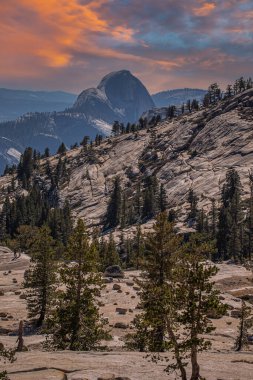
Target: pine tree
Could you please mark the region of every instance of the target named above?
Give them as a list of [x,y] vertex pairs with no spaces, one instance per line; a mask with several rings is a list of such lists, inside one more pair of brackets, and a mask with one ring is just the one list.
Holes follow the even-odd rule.
[[160,213],[161,212],[167,211],[166,210],[168,206],[167,198],[167,194],[165,188],[163,184],[161,184],[160,187],[159,204]]
[[103,329],[103,322],[100,316],[96,300],[99,296],[102,288],[102,280],[101,276],[98,272],[98,253],[94,244],[90,243],[86,228],[83,221],[79,219],[73,233],[70,238],[64,263],[60,270],[61,279],[64,289],[58,295],[57,304],[56,309],[52,317],[53,345],[60,349],[81,350],[89,350],[97,348],[99,343],[106,335]]
[[141,226],[139,225],[138,224],[136,231],[136,233],[134,239],[134,265],[138,271],[143,264],[144,258],[145,245],[144,242],[144,238],[141,230]]
[[50,157],[50,151],[48,147],[46,147],[44,153],[44,157],[46,158]]
[[[145,217],[151,218],[157,213],[159,205],[159,188],[157,179],[155,175],[154,174],[146,178],[145,188],[144,195],[143,207],[142,211],[142,215],[145,219]],[[165,200],[164,197],[163,200]]]
[[228,99],[229,98],[233,95],[232,85],[228,85],[226,91],[225,95]]
[[[178,255],[172,278],[172,292],[170,293],[170,304],[167,310],[167,328],[169,336],[172,342],[173,351],[177,362],[176,368],[180,370],[182,379],[186,379],[186,374],[182,367],[183,362],[186,364],[186,360],[190,355],[191,369],[191,380],[198,380],[201,378],[200,373],[200,367],[198,361],[198,352],[208,349],[211,345],[210,341],[203,337],[215,329],[208,317],[210,312],[214,313],[221,316],[225,314],[226,310],[226,306],[221,303],[219,299],[219,291],[214,289],[214,284],[211,280],[218,270],[214,265],[206,264],[206,259],[213,250],[212,246],[205,243],[201,235],[194,234],[188,243],[184,245]],[[176,369],[174,364],[168,366],[167,370]]]
[[197,217],[198,209],[197,204],[198,206],[198,198],[194,192],[193,189],[190,189],[188,195],[188,201],[190,205],[190,213],[189,211],[188,219],[191,219],[195,221]]
[[122,191],[120,182],[120,178],[117,176],[114,180],[112,193],[111,194],[109,202],[107,209],[107,212],[105,218],[105,226],[106,228],[110,228],[118,226],[120,224],[122,212]]
[[[207,244],[201,235],[195,234],[184,246],[180,236],[176,235],[172,224],[168,222],[166,214],[162,213],[158,216],[153,232],[147,236],[147,249],[145,257],[144,274],[144,280],[139,282],[141,289],[141,299],[143,311],[135,320],[136,333],[127,337],[127,346],[144,351],[155,351],[172,350],[175,362],[169,364],[166,370],[170,372],[179,369],[182,380],[187,380],[186,367],[188,358],[190,358],[191,368],[191,380],[197,380],[201,378],[198,360],[198,352],[207,349],[212,343],[203,336],[210,333],[214,328],[208,318],[210,311],[222,316],[225,312],[227,307],[220,303],[218,291],[214,289],[214,284],[211,280],[212,276],[217,273],[217,268],[212,265],[206,264],[206,258],[213,251],[213,247]],[[152,357],[155,361],[163,358],[156,354]]]
[[249,176],[250,187],[250,191],[249,208],[247,217],[246,221],[247,231],[246,229],[247,237],[247,257],[249,261],[251,261],[253,252],[252,253],[253,249],[253,175],[251,172]]
[[33,149],[31,147],[27,147],[29,148],[26,148],[23,155],[21,155],[20,161],[17,170],[17,178],[21,181],[22,185],[25,189],[28,189],[30,185],[30,181],[33,173],[34,167]]
[[80,144],[82,145],[85,151],[89,150],[88,149],[88,145],[90,138],[89,136],[84,136],[84,137]]
[[[167,297],[165,289],[167,289],[171,276],[173,265],[174,256],[181,245],[181,237],[175,234],[173,224],[168,222],[166,213],[160,213],[157,217],[153,232],[147,235],[146,241],[145,260],[143,266],[144,271],[143,276],[143,280],[139,282],[141,289],[141,300],[143,307],[143,312],[140,317],[145,323],[146,338],[145,345],[145,350],[160,352],[166,350],[166,340],[165,342],[166,327],[165,310],[167,306]],[[137,324],[136,328],[143,331],[143,326]],[[144,349],[142,344],[141,350]],[[137,330],[140,334],[142,332]]]
[[[0,363],[2,362],[5,364],[8,360],[8,362],[12,363],[16,360],[15,355],[15,350],[5,348],[2,342],[0,342]],[[10,378],[9,378],[6,370],[2,370],[4,371],[0,371],[0,380],[10,380]]]
[[58,154],[62,155],[66,153],[67,149],[64,143],[62,142],[58,148],[57,153]]
[[111,233],[109,237],[109,241],[107,243],[105,247],[105,251],[103,255],[104,257],[103,265],[105,269],[110,266],[115,265],[119,265],[120,264],[120,260],[119,256],[114,239],[112,233]]
[[54,260],[55,256],[55,243],[53,239],[50,235],[50,231],[48,227],[44,226],[38,230],[30,249],[31,255],[31,264],[25,276],[24,286],[29,289],[26,295],[29,318],[35,318],[37,327],[40,327],[47,316],[52,303],[55,289],[56,279],[56,265]]
[[219,217],[217,239],[217,245],[219,256],[224,259],[232,258],[236,260],[242,259],[242,246],[240,237],[241,231],[241,225],[243,221],[242,209],[241,202],[241,185],[240,178],[238,174],[235,169],[230,169],[226,175],[226,180],[222,190],[222,202],[221,207],[219,213]]
[[241,310],[240,321],[238,328],[238,335],[236,339],[235,346],[235,351],[241,351],[244,347],[248,345],[248,341],[247,336],[248,338],[247,332],[248,334],[248,328],[252,326],[253,322],[252,318],[249,318],[251,313],[251,308],[246,305],[245,301],[242,300],[241,306]]
[[217,83],[212,83],[208,88],[208,94],[210,101],[211,105],[212,104],[218,103],[216,102],[221,99],[221,91]]

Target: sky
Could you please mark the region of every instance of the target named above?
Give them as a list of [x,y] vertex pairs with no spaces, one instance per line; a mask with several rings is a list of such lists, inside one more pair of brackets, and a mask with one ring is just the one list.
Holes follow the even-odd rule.
[[69,0],[0,0],[0,87],[27,89],[62,90],[78,93],[87,87],[96,87],[102,77],[112,71],[128,69],[143,82],[151,93],[169,89],[186,87],[205,88],[211,83],[217,81],[222,87],[242,75],[246,77],[253,75],[253,0],[247,0]]

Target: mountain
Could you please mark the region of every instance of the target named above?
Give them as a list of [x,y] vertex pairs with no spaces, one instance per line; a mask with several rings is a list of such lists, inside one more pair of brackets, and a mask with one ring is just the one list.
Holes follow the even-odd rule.
[[17,118],[26,113],[31,112],[44,112],[59,111],[71,106],[76,98],[75,94],[59,91],[52,92],[40,91],[19,90],[15,90],[0,88],[0,122],[12,120]]
[[143,112],[155,106],[147,90],[142,83],[127,70],[120,71],[111,73],[105,76],[100,83],[97,88],[87,89],[80,94],[71,110],[73,112],[88,114],[92,119],[101,119],[111,123],[116,120],[124,122],[136,122]]
[[2,172],[6,164],[10,165],[18,162],[17,158],[26,147],[31,146],[42,153],[47,146],[54,154],[62,140],[68,147],[80,141],[86,134],[93,140],[98,132],[103,135],[109,135],[111,131],[111,124],[116,120],[124,123],[137,121],[144,111],[155,106],[153,100],[142,83],[127,70],[123,70],[106,75],[96,88],[87,89],[80,94],[74,104],[63,111],[42,113],[38,112],[34,113],[28,113],[20,117],[16,121],[0,123],[0,173]]
[[[222,186],[224,182],[227,170],[232,167],[236,168],[241,178],[244,199],[249,195],[249,173],[252,169],[253,151],[253,133],[252,129],[253,115],[253,88],[231,98],[223,100],[216,105],[182,116],[160,122],[154,127],[140,130],[138,134],[134,133],[125,134],[104,140],[101,145],[86,152],[80,148],[72,149],[66,153],[67,163],[68,179],[60,183],[58,191],[61,205],[68,199],[74,216],[84,218],[89,226],[100,226],[105,214],[113,185],[114,178],[119,175],[128,203],[136,195],[140,184],[145,187],[145,179],[155,172],[158,182],[163,184],[166,192],[169,206],[180,210],[186,214],[189,210],[187,200],[189,189],[193,189],[199,199],[199,208],[210,209],[212,199],[219,199]],[[35,178],[42,188],[50,188],[50,181],[46,173],[46,160],[41,160],[39,167],[34,174]],[[11,183],[12,175],[0,177],[0,188],[4,189],[0,196],[0,203],[8,193],[7,188]],[[57,155],[49,158],[50,170],[55,171],[59,159]],[[23,190],[19,187],[15,192],[19,193]],[[183,214],[180,220],[184,220]]]
[[199,89],[195,89],[185,88],[183,89],[177,89],[160,92],[152,95],[152,98],[157,108],[158,107],[166,107],[170,105],[180,106],[181,105],[189,100],[195,99],[199,101],[201,101],[206,93],[206,90]]

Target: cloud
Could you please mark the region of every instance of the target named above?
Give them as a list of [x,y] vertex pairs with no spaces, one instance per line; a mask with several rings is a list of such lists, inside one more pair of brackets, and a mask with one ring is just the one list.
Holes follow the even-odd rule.
[[194,15],[202,17],[205,17],[211,14],[212,12],[216,7],[217,6],[213,3],[205,2],[207,3],[203,3],[200,7],[194,7],[193,10]]
[[127,68],[142,79],[151,91],[182,86],[207,87],[211,81],[220,81],[224,84],[241,75],[250,75],[253,61],[252,53],[253,31],[252,23],[253,17],[253,5],[251,0],[217,0],[213,1],[195,0],[155,0],[145,0],[145,6],[138,0],[1,0],[0,5],[1,18],[0,29],[0,42],[3,51],[0,62],[0,78],[2,86],[56,89],[56,88],[78,92],[87,87],[96,85],[100,77],[113,70]]

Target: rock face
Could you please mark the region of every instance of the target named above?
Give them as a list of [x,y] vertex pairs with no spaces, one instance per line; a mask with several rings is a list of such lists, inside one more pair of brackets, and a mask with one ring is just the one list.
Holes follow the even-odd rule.
[[[253,132],[252,128],[253,114],[253,88],[231,99],[224,101],[209,109],[204,109],[188,115],[159,123],[156,127],[149,130],[143,130],[137,134],[125,134],[112,139],[106,139],[99,147],[95,147],[91,153],[85,153],[78,148],[67,152],[68,168],[70,176],[69,181],[60,185],[59,194],[61,202],[69,201],[75,217],[84,218],[89,226],[96,226],[100,225],[106,210],[115,175],[121,176],[122,186],[129,190],[131,197],[136,193],[138,182],[155,172],[159,182],[164,184],[170,207],[179,207],[187,211],[187,196],[189,189],[193,188],[199,198],[200,207],[209,210],[212,198],[219,199],[221,189],[227,170],[232,167],[236,168],[241,178],[244,198],[249,194],[248,173],[252,169],[253,149]],[[0,202],[7,194],[7,187],[11,181],[11,176],[0,177],[0,188],[6,188],[0,195]],[[41,180],[47,182],[45,171],[45,162],[42,161],[40,172]],[[55,156],[50,158],[50,164],[52,168],[56,167],[59,157]]]
[[[218,199],[227,170],[232,167],[236,168],[240,174],[243,187],[244,196],[249,195],[248,178],[248,172],[252,169],[253,149],[253,133],[252,129],[253,107],[248,106],[253,95],[253,90],[249,90],[231,100],[225,101],[211,109],[204,110],[169,121],[160,122],[152,131],[143,130],[139,132],[138,136],[130,135],[123,135],[110,141],[106,141],[99,147],[95,149],[93,159],[89,161],[78,152],[69,152],[68,156],[71,162],[70,167],[70,181],[61,187],[60,193],[62,200],[68,199],[76,215],[85,218],[90,226],[100,224],[106,209],[115,175],[120,175],[123,185],[131,190],[131,196],[136,193],[136,183],[155,171],[159,181],[164,184],[170,207],[185,206],[186,211],[188,189],[193,188],[199,198],[200,206],[208,209],[212,198]],[[135,167],[139,169],[135,177],[130,175]]]
[[111,123],[115,120],[126,122],[136,122],[143,112],[155,106],[154,105],[153,101],[147,90],[142,83],[127,70],[121,70],[123,71],[114,72],[107,75],[103,78],[97,88],[87,89],[80,94],[71,111],[84,113],[95,119],[107,121],[107,123]]
[[4,123],[0,123],[0,175],[6,164],[12,165],[18,162],[20,154],[26,147],[30,146],[43,153],[47,146],[53,154],[62,141],[68,146],[81,141],[86,134],[93,140],[98,132],[103,135],[109,135],[111,131],[111,124],[116,120],[124,123],[137,121],[144,111],[154,107],[153,100],[142,83],[127,70],[123,70],[118,72],[114,72],[104,77],[97,88],[87,89],[80,94],[73,106],[61,112],[35,113],[29,113],[12,122]]

